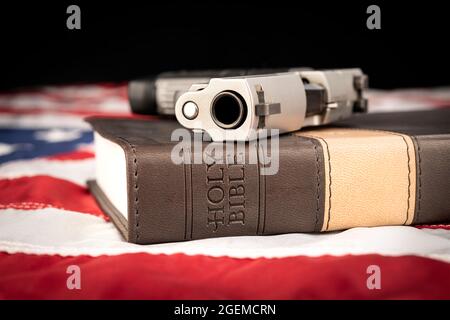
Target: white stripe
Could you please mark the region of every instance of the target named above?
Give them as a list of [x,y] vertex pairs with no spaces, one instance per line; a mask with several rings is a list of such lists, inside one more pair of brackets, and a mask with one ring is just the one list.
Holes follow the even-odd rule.
[[79,185],[85,186],[87,180],[95,178],[95,161],[92,157],[87,159],[77,160],[54,160],[40,159],[24,160],[10,161],[0,166],[0,179],[11,179],[29,176],[42,175],[46,175],[70,181]]
[[131,111],[127,100],[120,97],[106,97],[100,100],[92,101],[82,101],[74,99],[70,101],[62,101],[63,97],[59,100],[46,99],[42,96],[24,95],[18,95],[14,97],[0,97],[0,107],[18,110],[33,110],[37,109],[53,111],[79,111],[102,112],[120,112],[127,113]]
[[42,87],[37,90],[13,93],[0,94],[0,106],[23,110],[40,108],[41,109],[76,110],[105,111],[126,112],[130,110],[127,98],[122,95],[125,89],[123,85],[118,85],[107,87],[96,85],[67,85],[63,86],[48,86]]
[[439,87],[441,88],[425,89],[416,88],[414,89],[402,89],[390,91],[372,89],[367,91],[366,97],[369,101],[369,112],[388,112],[409,111],[428,110],[440,107],[444,107],[450,105],[450,87]]
[[85,116],[80,116],[67,114],[55,113],[47,113],[43,114],[0,114],[0,128],[14,128],[12,129],[21,128],[75,128],[83,130],[91,130],[90,125],[83,120]]
[[255,236],[220,238],[152,245],[137,245],[124,242],[113,225],[101,219],[90,215],[55,209],[43,209],[32,212],[10,209],[0,211],[0,251],[12,253],[45,254],[67,256],[88,255],[93,256],[143,252],[155,254],[166,254],[183,253],[189,255],[228,256],[238,258],[277,258],[301,255],[307,256],[379,254],[391,256],[414,255],[437,259],[450,262],[450,232],[445,230],[421,230],[411,227],[400,226],[394,227],[356,228],[341,232],[321,234],[291,234],[259,237]]

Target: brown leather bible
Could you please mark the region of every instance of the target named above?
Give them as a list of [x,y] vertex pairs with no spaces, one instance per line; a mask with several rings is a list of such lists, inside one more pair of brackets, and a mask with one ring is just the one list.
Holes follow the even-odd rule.
[[[267,235],[298,232],[322,232],[358,227],[443,223],[450,221],[450,109],[429,111],[359,115],[331,126],[304,130],[279,136],[278,158],[274,157],[276,149],[262,148],[259,144],[245,143],[240,155],[247,159],[255,151],[258,162],[237,161],[236,156],[222,164],[214,159],[175,163],[171,155],[178,141],[171,141],[171,133],[180,126],[173,120],[140,120],[109,118],[91,118],[87,120],[95,130],[96,166],[96,181],[89,181],[89,187],[98,202],[127,240],[134,243],[145,244],[227,236],[254,235]],[[203,153],[209,142],[203,142],[199,151],[192,144],[190,150],[182,150],[184,159],[192,160]],[[270,167],[277,172],[270,175]]]

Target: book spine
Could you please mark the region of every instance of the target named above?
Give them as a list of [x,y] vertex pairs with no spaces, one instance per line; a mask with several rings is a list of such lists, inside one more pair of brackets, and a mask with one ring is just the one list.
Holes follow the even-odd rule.
[[[204,148],[199,156],[194,149],[189,152],[191,160],[181,164],[174,163],[171,158],[173,144],[145,146],[137,146],[126,142],[122,145],[126,150],[127,161],[129,212],[128,225],[129,240],[138,243],[154,243],[228,236],[263,235],[293,232],[312,232],[321,230],[323,217],[324,194],[322,186],[324,182],[323,155],[320,143],[308,137],[287,136],[282,138],[282,146],[276,154],[271,150],[263,150],[259,145],[246,144],[243,154],[236,152],[235,158],[223,157],[228,161],[218,161],[212,157],[200,164],[193,159],[202,159]],[[276,174],[263,174],[262,170],[268,172],[276,166]],[[242,155],[246,160],[237,161]],[[256,161],[248,161],[256,156]]]
[[[127,145],[129,209],[129,240],[138,243],[154,243],[229,236],[266,235],[296,232],[314,232],[340,230],[354,227],[392,225],[406,225],[446,221],[450,219],[448,190],[450,190],[449,167],[450,144],[441,139],[433,140],[391,132],[372,130],[338,129],[334,128],[306,131],[281,137],[279,147],[276,151],[262,148],[256,144],[246,144],[244,153],[235,152],[231,159],[224,146],[223,153],[227,155],[219,161],[210,155],[205,158],[205,149],[187,151],[189,160],[182,164],[175,164],[170,157],[174,144],[160,144],[148,146]],[[251,162],[252,152],[256,152],[257,162]],[[270,170],[276,166],[276,174],[270,174]],[[436,155],[440,156],[443,161],[436,161]],[[200,163],[193,160],[204,159]]]

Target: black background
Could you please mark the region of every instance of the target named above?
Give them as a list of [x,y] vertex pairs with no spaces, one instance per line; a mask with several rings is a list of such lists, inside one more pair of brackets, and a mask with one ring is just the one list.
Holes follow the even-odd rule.
[[[28,2],[18,1],[0,4],[0,89],[41,84],[105,81],[122,81],[168,70],[187,69],[309,66],[314,68],[361,67],[370,77],[371,87],[384,88],[450,85],[449,61],[450,12],[444,5],[445,1],[389,1],[344,1],[274,1],[265,3],[261,1],[210,1],[174,2],[134,1],[102,2],[74,1]],[[67,30],[66,25],[66,8],[71,4],[78,4],[81,9],[81,30]],[[381,30],[366,29],[367,7],[372,3],[381,7]]]

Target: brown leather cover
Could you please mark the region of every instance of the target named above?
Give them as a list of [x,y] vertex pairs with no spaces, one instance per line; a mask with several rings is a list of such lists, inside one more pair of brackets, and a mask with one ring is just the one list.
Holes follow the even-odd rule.
[[[88,184],[100,205],[110,216],[129,242],[144,244],[227,236],[276,234],[294,232],[314,232],[335,230],[358,226],[446,222],[450,221],[450,109],[436,111],[361,115],[329,127],[308,130],[280,136],[279,172],[274,175],[261,175],[261,164],[173,164],[170,154],[175,143],[170,141],[171,132],[179,126],[176,122],[168,120],[141,120],[101,118],[89,118],[88,121],[99,134],[121,146],[127,158],[128,210],[128,222],[121,218],[94,181]],[[399,165],[381,165],[384,155]],[[348,181],[359,181],[360,188],[346,188]],[[386,192],[390,184],[381,185],[392,179],[392,193]],[[246,154],[251,146],[246,144]],[[357,155],[357,161],[351,161]]]
[[357,115],[353,119],[341,122],[339,126],[350,128],[363,128],[375,130],[383,130],[397,132],[411,137],[414,144],[416,159],[416,178],[417,186],[415,192],[415,211],[412,224],[446,223],[450,221],[450,108],[438,110],[402,113],[382,113],[363,116]]

